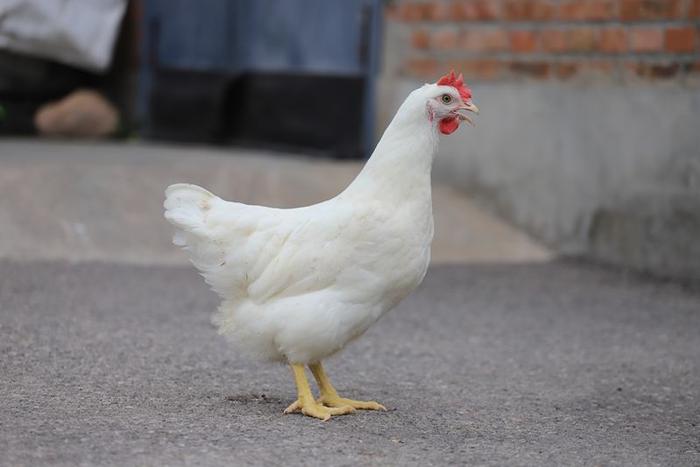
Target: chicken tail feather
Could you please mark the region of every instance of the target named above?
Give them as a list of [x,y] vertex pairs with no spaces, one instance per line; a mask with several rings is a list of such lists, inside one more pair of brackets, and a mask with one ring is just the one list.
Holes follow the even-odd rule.
[[176,245],[183,246],[186,244],[185,234],[188,233],[197,236],[206,236],[206,221],[207,213],[211,208],[211,203],[218,198],[210,192],[196,185],[180,183],[169,186],[165,192],[166,198],[164,203],[165,213],[165,218],[178,229],[174,236],[173,241]]

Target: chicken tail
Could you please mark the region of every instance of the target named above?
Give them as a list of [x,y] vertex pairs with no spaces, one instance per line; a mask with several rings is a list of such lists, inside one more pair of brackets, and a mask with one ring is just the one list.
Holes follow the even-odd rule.
[[192,234],[196,236],[207,236],[206,221],[207,212],[211,209],[211,203],[219,198],[203,188],[196,185],[181,183],[169,185],[165,192],[166,198],[164,204],[165,212],[164,217],[178,229],[173,238],[173,244],[184,247],[187,243],[185,234]]
[[220,221],[220,210],[225,201],[201,187],[190,184],[175,184],[168,187],[165,192],[165,218],[177,229],[173,238],[173,244],[183,247],[188,254],[192,263],[202,274],[209,285],[221,295],[226,286],[221,284],[219,279],[221,269],[226,263],[226,252],[219,237],[221,233],[216,226],[221,224],[214,221],[218,212]]

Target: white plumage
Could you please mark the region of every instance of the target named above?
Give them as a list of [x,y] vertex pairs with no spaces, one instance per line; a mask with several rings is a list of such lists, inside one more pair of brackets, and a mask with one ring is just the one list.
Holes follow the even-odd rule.
[[[214,320],[220,331],[243,350],[263,359],[300,364],[316,363],[333,354],[362,334],[385,313],[411,292],[422,280],[429,264],[433,227],[430,174],[438,139],[437,121],[444,116],[455,117],[457,110],[466,108],[456,87],[430,84],[416,90],[406,99],[363,169],[353,182],[335,198],[311,206],[292,209],[277,209],[226,201],[196,185],[176,184],[166,189],[165,218],[177,228],[174,242],[187,250],[193,263],[223,300]],[[455,100],[450,107],[439,100],[447,94]]]

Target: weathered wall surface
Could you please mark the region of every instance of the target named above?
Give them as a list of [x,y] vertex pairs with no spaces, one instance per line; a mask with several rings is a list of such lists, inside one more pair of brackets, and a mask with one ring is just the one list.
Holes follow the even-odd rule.
[[564,253],[584,256],[666,275],[700,278],[700,84],[698,60],[698,25],[700,2],[693,0],[664,1],[604,0],[554,1],[474,1],[446,2],[395,2],[388,14],[381,122],[386,122],[407,92],[422,82],[433,81],[449,68],[464,72],[482,111],[475,129],[467,129],[444,139],[435,175],[477,195],[495,210]]

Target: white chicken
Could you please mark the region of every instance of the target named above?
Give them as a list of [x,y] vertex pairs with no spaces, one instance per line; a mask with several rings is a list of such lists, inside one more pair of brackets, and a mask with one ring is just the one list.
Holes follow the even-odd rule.
[[[214,319],[220,331],[246,352],[262,359],[290,363],[298,391],[298,399],[286,409],[285,413],[298,412],[324,420],[360,409],[386,410],[375,401],[358,401],[340,397],[325,373],[321,362],[358,337],[421,283],[428,267],[433,230],[431,191],[431,168],[437,147],[439,133],[450,134],[458,128],[460,121],[472,122],[462,111],[479,112],[463,79],[452,72],[434,84],[427,84],[412,92],[401,106],[361,172],[345,190],[334,198],[311,206],[291,209],[278,209],[226,201],[198,186],[187,184],[176,184],[166,188],[165,218],[177,228],[173,242],[188,250],[192,262],[223,300]],[[305,372],[305,365],[309,366],[319,386],[320,398],[314,399]]]

